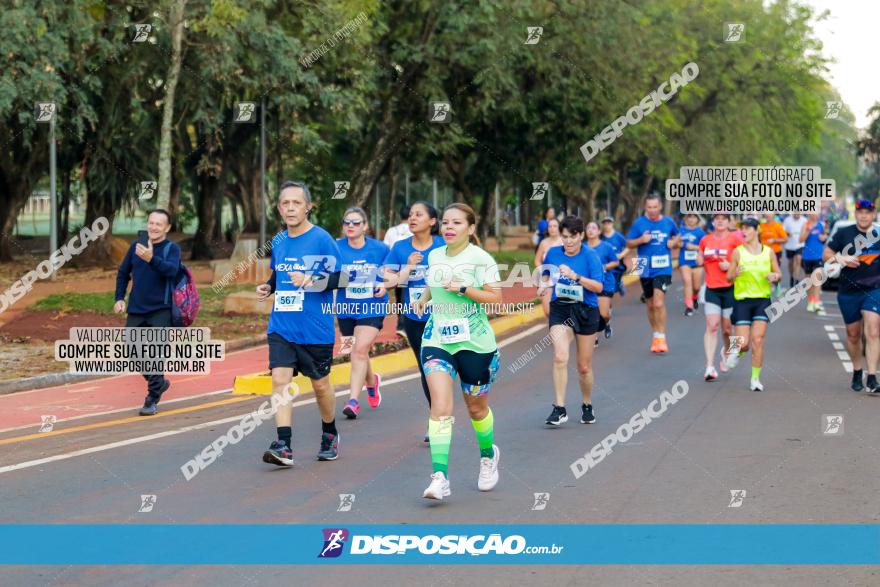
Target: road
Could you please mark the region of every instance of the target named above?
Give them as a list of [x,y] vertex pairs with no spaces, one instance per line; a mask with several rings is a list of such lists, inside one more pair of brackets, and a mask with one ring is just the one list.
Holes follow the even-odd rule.
[[[35,429],[0,432],[0,519],[11,524],[157,523],[168,524],[430,524],[487,523],[524,524],[877,524],[880,517],[877,464],[880,429],[875,425],[880,398],[851,392],[845,363],[838,354],[843,329],[833,294],[823,293],[828,315],[807,314],[802,303],[769,327],[763,393],[748,392],[748,360],[715,383],[703,382],[702,316],[683,317],[677,303],[669,302],[669,355],[655,357],[648,352],[650,332],[634,286],[614,319],[615,335],[596,350],[594,404],[598,422],[587,427],[574,418],[557,430],[542,424],[552,401],[552,350],[548,347],[515,374],[507,367],[548,333],[542,322],[504,339],[499,379],[492,391],[497,443],[502,450],[501,481],[494,492],[477,491],[478,448],[462,402],[458,397],[449,472],[453,495],[439,504],[420,498],[430,473],[429,450],[422,440],[427,418],[426,404],[414,374],[401,375],[385,386],[382,408],[373,412],[365,404],[357,421],[340,420],[341,457],[336,463],[315,461],[321,427],[312,397],[302,398],[294,413],[294,469],[277,471],[259,460],[275,433],[272,422],[262,425],[188,482],[179,467],[267,398],[234,398],[224,393],[174,403],[162,418],[126,420],[130,414],[115,413],[58,424],[59,435],[32,438]],[[365,585],[429,583],[433,584],[629,584],[878,584],[878,569],[870,566],[540,566],[372,566],[365,575],[360,567],[202,566],[95,566],[5,567],[1,584],[22,585],[258,585],[289,581],[317,584],[352,581]],[[687,382],[688,394],[578,480],[569,465],[679,380]],[[822,434],[825,414],[843,414],[843,435]],[[568,406],[570,415],[579,414],[576,372],[570,368]],[[157,496],[153,512],[138,512],[143,494]],[[339,512],[339,493],[356,496],[351,511]],[[546,509],[534,510],[534,493],[550,493]],[[315,548],[313,544],[265,544],[266,549]],[[746,491],[740,507],[731,507],[731,489]],[[13,466],[43,459],[57,460],[10,471]],[[48,535],[47,549],[65,549]],[[229,380],[216,381],[217,392],[231,386]],[[681,297],[677,277],[670,298]],[[337,393],[340,418],[344,392]]]

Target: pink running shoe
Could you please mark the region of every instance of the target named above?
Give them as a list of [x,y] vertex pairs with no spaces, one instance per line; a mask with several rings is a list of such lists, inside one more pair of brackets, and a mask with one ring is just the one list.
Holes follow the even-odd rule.
[[382,399],[380,390],[381,382],[381,377],[378,373],[374,373],[374,386],[372,394],[369,388],[367,388],[368,396],[368,402],[371,408],[374,409],[378,408],[381,403]]
[[350,399],[345,405],[342,411],[345,416],[349,419],[356,419],[359,412],[359,405],[357,401],[358,400]]

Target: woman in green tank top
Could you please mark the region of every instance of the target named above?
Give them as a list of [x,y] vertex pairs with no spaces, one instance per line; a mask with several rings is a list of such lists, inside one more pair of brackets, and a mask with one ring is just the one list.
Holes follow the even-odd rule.
[[749,218],[742,222],[742,230],[745,242],[733,251],[726,279],[734,284],[734,304],[732,320],[735,326],[735,332],[730,342],[727,357],[727,365],[731,370],[737,363],[739,358],[751,348],[752,370],[750,384],[750,391],[764,391],[760,378],[764,355],[764,340],[769,318],[766,311],[771,302],[771,287],[781,279],[781,274],[776,256],[771,249],[760,242],[758,231],[759,222],[755,219]]

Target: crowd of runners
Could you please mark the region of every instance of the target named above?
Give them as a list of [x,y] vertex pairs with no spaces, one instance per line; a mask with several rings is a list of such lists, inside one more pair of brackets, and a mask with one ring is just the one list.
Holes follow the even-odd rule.
[[[456,202],[441,211],[419,200],[401,212],[402,222],[384,242],[371,238],[367,212],[355,206],[344,211],[340,239],[308,220],[313,203],[307,185],[290,181],[281,185],[276,207],[288,230],[272,240],[271,279],[255,288],[261,301],[274,297],[267,330],[273,394],[284,396],[296,374],[310,378],[323,424],[318,460],[337,460],[340,445],[335,396],[329,380],[337,325],[342,337],[352,337],[349,396],[341,411],[347,419],[359,418],[363,393],[371,409],[380,408],[382,379],[370,363],[370,352],[390,307],[389,291],[394,293],[400,328],[416,358],[426,403],[426,436],[431,458],[430,482],[422,496],[438,500],[450,495],[448,464],[453,428],[454,384],[458,380],[480,451],[478,489],[488,492],[498,483],[500,451],[494,440],[494,415],[488,399],[499,368],[499,350],[485,307],[503,301],[502,277],[498,265],[477,239],[477,217],[468,205]],[[768,310],[775,299],[805,290],[808,312],[823,312],[819,286],[833,272],[838,284],[838,302],[846,326],[848,351],[853,365],[852,390],[880,394],[876,376],[880,350],[880,240],[874,232],[875,206],[870,200],[857,201],[854,222],[843,222],[829,239],[830,228],[817,218],[795,215],[779,220],[769,213],[765,218],[686,215],[678,221],[662,214],[663,201],[654,194],[644,200],[644,212],[624,235],[615,230],[613,217],[587,222],[572,214],[557,219],[551,210],[542,224],[534,261],[534,282],[548,324],[553,347],[553,395],[548,427],[567,423],[566,397],[572,340],[581,396],[581,424],[597,422],[592,400],[594,350],[601,338],[612,340],[613,296],[624,296],[624,275],[638,276],[651,334],[649,353],[662,356],[670,351],[666,333],[667,299],[676,265],[682,281],[682,314],[690,319],[702,308],[705,319],[705,381],[715,381],[722,374],[732,371],[746,352],[751,351],[750,391],[764,391],[760,376],[765,357],[764,339],[771,320]],[[292,405],[276,411],[277,438],[263,455],[264,462],[288,468],[293,465]],[[160,245],[168,229],[152,213],[151,247]],[[152,386],[145,415],[157,412],[155,388],[168,389],[167,381],[148,380]],[[789,289],[782,288],[782,268],[787,260]],[[863,379],[863,355],[868,377]]]

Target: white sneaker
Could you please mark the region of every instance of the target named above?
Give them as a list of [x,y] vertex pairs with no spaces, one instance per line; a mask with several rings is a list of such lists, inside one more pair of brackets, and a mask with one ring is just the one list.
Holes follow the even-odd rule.
[[436,472],[431,475],[431,484],[425,490],[423,493],[423,497],[429,499],[442,500],[443,498],[451,495],[450,485],[449,481],[442,472]]
[[729,369],[727,365],[726,354],[723,350],[721,351],[719,364],[721,373],[726,373]]
[[497,446],[493,444],[493,448],[494,454],[493,458],[484,457],[480,459],[480,471],[478,479],[478,487],[480,491],[488,491],[493,489],[497,484],[499,480],[498,466],[500,459],[500,452]]
[[814,306],[816,311],[819,312],[823,312],[825,311],[824,304],[821,302],[816,302]]
[[704,376],[704,381],[711,381],[717,379],[718,373],[712,365],[706,368]]
[[752,378],[750,382],[750,391],[764,391],[764,388],[760,380]]
[[739,351],[735,350],[734,352],[727,354],[726,361],[726,365],[728,370],[734,369],[738,363],[739,357]]

